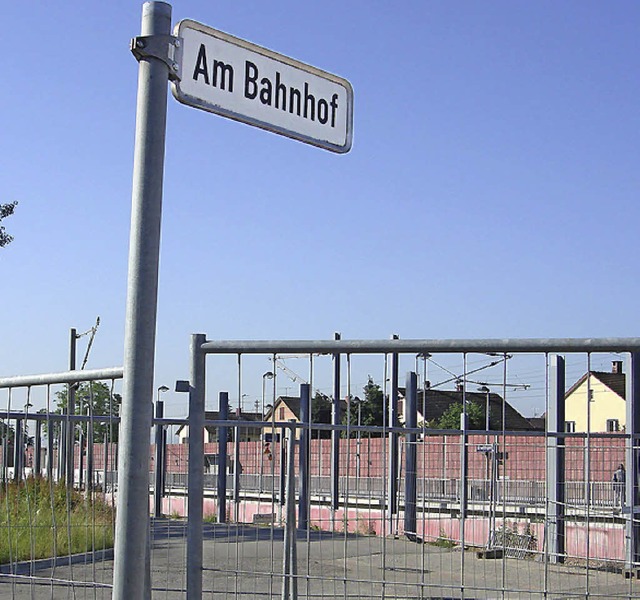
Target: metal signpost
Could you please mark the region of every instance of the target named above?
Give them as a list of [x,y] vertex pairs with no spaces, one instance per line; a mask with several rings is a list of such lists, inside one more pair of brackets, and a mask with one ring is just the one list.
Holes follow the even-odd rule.
[[[118,504],[116,528],[113,598],[117,600],[151,599],[149,533],[149,437],[152,415],[158,276],[168,81],[172,80],[174,96],[181,102],[199,108],[339,153],[349,152],[352,142],[353,91],[346,80],[192,21],[181,21],[171,36],[171,6],[163,2],[147,2],[143,5],[141,34],[132,41],[131,49],[139,63],[139,69],[125,335],[123,396],[119,451]],[[197,584],[188,597],[196,597]]]

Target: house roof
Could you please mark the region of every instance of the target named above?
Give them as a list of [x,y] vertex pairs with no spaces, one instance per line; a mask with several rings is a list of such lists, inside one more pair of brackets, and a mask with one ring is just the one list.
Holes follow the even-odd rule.
[[[530,422],[498,394],[489,392],[490,431],[503,430],[503,403],[505,416],[505,431],[528,431],[534,428]],[[464,392],[456,390],[447,390],[427,389],[426,394],[426,406],[423,399],[424,390],[417,390],[417,404],[420,415],[424,410],[423,418],[428,422],[438,421],[451,405],[457,403],[462,404]],[[487,394],[483,392],[474,392],[468,391],[464,394],[467,401],[477,403],[484,408],[486,406]],[[401,388],[398,392],[403,395],[405,390]]]
[[[239,414],[235,411],[229,411],[228,420],[253,421],[262,421],[262,416],[260,413],[252,412],[240,412]],[[213,421],[220,420],[219,411],[205,411],[205,421]],[[176,430],[176,435],[179,435],[182,430],[186,427],[188,427],[188,423],[184,423]],[[214,431],[216,427],[204,426],[210,431]]]
[[[280,396],[276,400],[276,407],[279,407],[283,404],[288,407],[298,420],[300,419],[300,397]],[[347,404],[345,400],[341,399],[340,402],[341,411],[344,412],[347,408]],[[265,421],[269,421],[271,418],[271,406],[265,415]],[[311,400],[313,403],[313,398]]]
[[[589,374],[599,380],[604,385],[610,389],[620,397],[626,400],[626,378],[624,373],[594,371],[590,371]],[[569,396],[586,381],[587,375],[586,373],[565,393],[565,398]]]

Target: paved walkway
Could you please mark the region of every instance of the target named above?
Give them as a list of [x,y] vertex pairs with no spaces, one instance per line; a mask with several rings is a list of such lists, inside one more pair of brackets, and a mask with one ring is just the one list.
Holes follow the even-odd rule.
[[[546,565],[536,559],[479,559],[475,552],[412,542],[402,539],[299,531],[297,537],[297,578],[287,580],[291,590],[296,582],[298,598],[338,598],[361,599],[377,598],[480,599],[517,599],[640,598],[640,582],[593,563],[588,573],[584,565]],[[284,531],[280,528],[250,525],[216,525],[206,524],[204,539],[203,598],[280,598],[287,581],[283,576]],[[33,576],[0,576],[0,599],[81,599],[106,600],[111,599],[112,559],[92,561],[86,557],[77,564],[56,567],[42,566]],[[186,527],[182,521],[159,521],[155,524],[152,557],[153,599],[185,599],[186,573],[185,567]]]

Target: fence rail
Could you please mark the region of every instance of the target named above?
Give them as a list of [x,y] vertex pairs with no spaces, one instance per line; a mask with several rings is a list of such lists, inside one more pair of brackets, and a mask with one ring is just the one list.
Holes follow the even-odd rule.
[[[232,374],[228,392],[204,393],[192,376],[188,418],[155,418],[155,434],[139,473],[150,491],[144,513],[152,515],[149,544],[151,598],[180,598],[201,588],[203,597],[519,597],[636,598],[640,524],[637,520],[640,421],[637,397],[639,339],[624,340],[531,340],[320,342],[205,342],[193,346],[222,379]],[[118,410],[99,416],[93,407],[93,384],[103,381],[109,405],[115,406],[120,368],[0,379],[7,402],[0,401],[0,550],[4,557],[0,575],[0,598],[78,597],[111,598],[113,579],[114,512],[118,503]],[[625,352],[626,429],[622,432],[566,431],[558,413],[573,382],[618,354],[597,357],[596,353]],[[546,431],[509,430],[512,390],[507,384],[521,358],[528,374],[537,359],[537,394],[542,394],[547,415]],[[430,419],[428,401],[440,386],[467,407],[475,401],[483,409],[487,427],[472,430],[463,418],[460,430],[441,429]],[[311,383],[284,394],[277,356],[293,352]],[[378,382],[382,424],[366,424],[373,413],[365,413],[369,383]],[[260,413],[250,419],[241,402],[253,384]],[[582,354],[570,378],[564,360],[549,353],[562,351]],[[480,393],[472,374],[486,367],[491,390]],[[58,401],[74,393],[79,410],[67,411]],[[612,482],[612,474],[621,463],[627,466],[627,481]],[[171,443],[176,430],[188,431],[188,443]],[[587,377],[584,394],[603,392]],[[330,411],[322,413],[316,399],[329,399]],[[42,547],[42,533],[46,528],[56,535]],[[270,360],[268,371],[255,357]],[[398,373],[408,372],[404,386]],[[442,384],[434,371],[442,367]],[[451,373],[460,374],[448,386]]]

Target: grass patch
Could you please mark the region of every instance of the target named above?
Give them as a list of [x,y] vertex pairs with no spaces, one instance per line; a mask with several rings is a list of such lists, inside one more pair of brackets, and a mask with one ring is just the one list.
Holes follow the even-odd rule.
[[59,556],[112,548],[114,541],[114,522],[115,510],[101,499],[84,495],[77,491],[67,490],[65,482],[53,483],[46,479],[31,477],[24,481],[7,483],[0,486],[0,564]]

